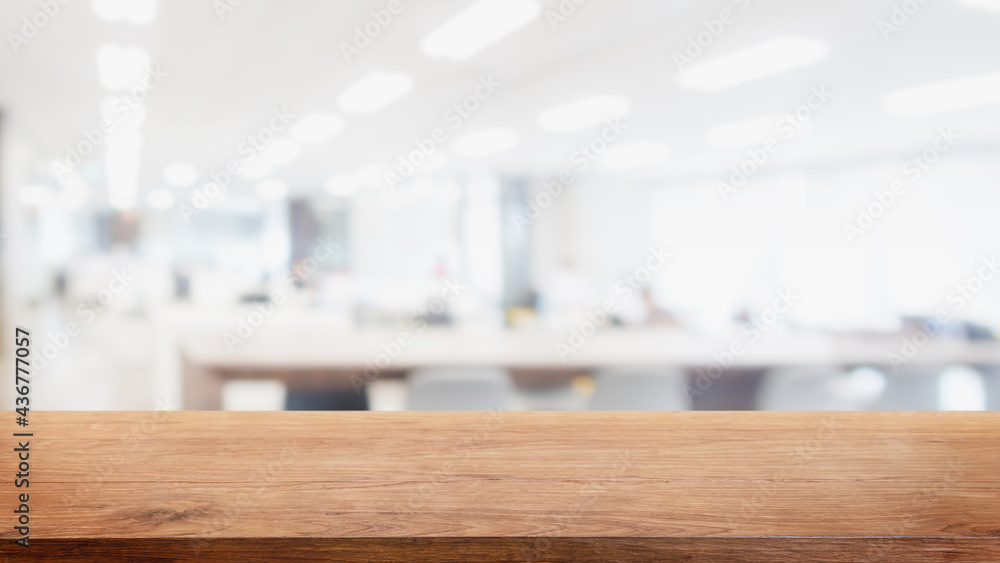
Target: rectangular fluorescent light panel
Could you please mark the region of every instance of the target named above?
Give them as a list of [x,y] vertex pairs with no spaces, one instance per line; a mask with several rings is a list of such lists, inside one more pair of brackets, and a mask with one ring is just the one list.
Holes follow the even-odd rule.
[[330,113],[313,113],[307,115],[291,126],[290,136],[293,141],[304,144],[317,144],[324,143],[335,137],[344,129],[345,123],[343,118],[336,114]]
[[414,83],[410,76],[402,72],[393,73],[381,71],[375,71],[368,74],[341,94],[338,99],[338,103],[343,111],[349,113],[372,114],[401,98],[411,91]]
[[98,48],[96,55],[98,78],[101,85],[108,90],[127,90],[140,85],[143,77],[150,64],[150,55],[144,49],[137,47],[125,47],[108,43]]
[[985,74],[895,91],[885,95],[882,100],[883,109],[889,114],[904,117],[920,117],[1000,103],[1000,71]]
[[535,19],[540,15],[542,8],[537,0],[479,0],[428,35],[422,42],[423,52],[433,58],[449,58],[455,60],[460,60],[468,58],[507,36]]
[[829,50],[825,42],[815,39],[806,39],[794,37],[786,37],[777,39],[740,51],[690,66],[678,74],[678,82],[683,88],[701,91],[715,91],[813,64],[825,58]]
[[631,110],[629,99],[620,96],[596,95],[548,110],[540,114],[538,118],[538,125],[541,130],[556,132],[571,132],[602,123],[608,119],[625,115]]
[[991,12],[1000,11],[1000,0],[958,0],[959,4],[967,8],[980,9]]

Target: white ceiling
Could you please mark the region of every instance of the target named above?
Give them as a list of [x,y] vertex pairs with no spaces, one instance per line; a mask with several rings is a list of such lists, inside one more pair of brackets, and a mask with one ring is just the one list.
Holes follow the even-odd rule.
[[[64,147],[97,123],[105,91],[97,81],[95,50],[105,43],[141,46],[171,75],[150,95],[142,133],[142,189],[162,186],[163,167],[174,161],[192,161],[202,173],[223,168],[247,134],[265,125],[273,108],[284,106],[299,116],[316,111],[338,112],[336,96],[371,69],[408,72],[416,84],[408,96],[374,115],[347,115],[345,132],[326,144],[305,147],[303,155],[275,172],[298,192],[321,190],[325,178],[376,163],[391,163],[418,138],[443,125],[442,112],[471,92],[479,76],[493,74],[503,85],[460,130],[462,134],[500,125],[517,129],[523,139],[517,148],[479,161],[451,158],[447,172],[486,168],[512,174],[551,174],[570,166],[569,155],[600,128],[569,134],[541,132],[534,121],[540,111],[593,94],[620,94],[632,100],[627,141],[663,140],[673,148],[671,160],[629,173],[664,179],[716,178],[742,159],[740,152],[714,149],[705,142],[705,130],[716,125],[792,110],[806,99],[810,86],[824,84],[836,93],[832,102],[817,115],[810,134],[789,142],[773,166],[806,165],[876,158],[899,158],[928,144],[939,125],[950,124],[963,133],[962,150],[993,149],[1000,140],[1000,107],[915,119],[886,116],[880,106],[881,95],[894,89],[1000,70],[1000,13],[967,8],[952,0],[926,3],[889,41],[883,39],[876,22],[891,15],[893,0],[755,0],[703,55],[704,60],[783,35],[821,38],[831,46],[830,54],[818,64],[721,91],[705,93],[679,89],[671,54],[731,1],[588,0],[561,26],[551,30],[544,16],[468,60],[429,59],[419,48],[422,38],[470,2],[466,0],[403,1],[404,9],[352,64],[347,63],[340,49],[385,1],[245,0],[221,23],[208,0],[161,0],[155,21],[143,26],[99,20],[86,2],[73,2],[16,55],[6,46],[0,50],[0,106],[10,124],[44,163],[65,153]],[[21,17],[38,10],[35,1],[4,3],[0,31],[18,30]],[[542,0],[548,10],[559,2]]]

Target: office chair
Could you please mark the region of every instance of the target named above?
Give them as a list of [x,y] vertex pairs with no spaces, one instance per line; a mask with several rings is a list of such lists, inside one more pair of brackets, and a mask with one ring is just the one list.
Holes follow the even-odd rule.
[[983,369],[983,373],[986,395],[986,410],[995,411],[1000,410],[1000,366],[991,366]]
[[987,393],[982,373],[968,366],[952,366],[941,370],[932,368],[901,370],[899,374],[890,378],[888,386],[878,406],[879,410],[902,410],[923,411],[946,410],[982,410],[987,407]]
[[643,370],[616,369],[600,371],[594,375],[594,392],[590,405],[590,410],[599,411],[655,411],[688,410],[683,388],[687,377],[681,369]]
[[886,387],[885,376],[879,371],[872,368],[859,368],[849,372],[831,366],[830,368],[785,368],[773,370],[764,376],[758,398],[758,409],[774,411],[828,411],[851,410],[872,410]]
[[431,368],[416,370],[407,376],[407,409],[415,411],[431,411],[506,410],[510,408],[512,385],[510,375],[504,370],[496,368]]

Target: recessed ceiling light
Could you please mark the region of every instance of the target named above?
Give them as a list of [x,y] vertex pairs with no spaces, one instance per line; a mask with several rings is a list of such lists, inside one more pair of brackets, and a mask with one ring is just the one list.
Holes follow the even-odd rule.
[[622,116],[630,111],[631,105],[628,99],[620,96],[596,95],[561,106],[550,109],[540,114],[538,118],[538,124],[541,130],[560,132],[570,132],[598,124],[610,118]]
[[125,20],[135,24],[148,24],[154,19],[156,12],[157,0],[91,0],[91,8],[97,16],[108,21],[114,21]]
[[266,200],[279,200],[287,197],[289,190],[289,186],[285,181],[278,179],[268,179],[257,184],[256,188],[256,192],[259,197]]
[[98,77],[100,84],[105,88],[111,90],[126,90],[138,85],[150,64],[150,56],[146,51],[138,47],[124,47],[110,44],[99,47],[96,53]]
[[186,187],[191,185],[197,180],[198,172],[194,166],[188,163],[179,162],[168,165],[164,170],[164,181],[169,185],[175,187]]
[[457,60],[468,58],[532,21],[540,15],[542,7],[537,0],[479,0],[436,29],[423,40],[422,47],[427,56],[438,58],[442,57]]
[[1000,11],[1000,0],[957,0],[960,5],[970,8],[980,9],[993,12]]
[[326,181],[324,186],[327,192],[336,196],[349,196],[358,192],[361,186],[355,176],[348,174],[341,174],[330,178]]
[[882,100],[882,105],[887,113],[904,117],[916,117],[961,110],[1000,103],[1000,71],[985,74],[895,91],[885,95]]
[[317,144],[325,142],[333,138],[344,129],[344,120],[338,115],[330,113],[314,113],[306,116],[292,126],[290,133],[291,138],[299,143],[310,144]]
[[277,139],[265,151],[265,158],[269,161],[276,164],[286,164],[299,157],[302,151],[299,143],[289,139]]
[[350,113],[372,114],[401,98],[411,91],[413,87],[413,79],[405,73],[399,72],[393,73],[381,71],[374,71],[364,77],[341,94],[338,99],[338,104],[343,111]]
[[457,138],[452,145],[452,149],[455,154],[463,157],[474,158],[487,156],[507,150],[517,145],[519,141],[519,135],[514,130],[499,128],[491,128]]
[[813,64],[823,59],[829,51],[827,44],[821,40],[792,37],[785,37],[754,46],[744,50],[693,65],[678,73],[678,83],[684,88],[702,91],[715,91]]
[[722,125],[711,128],[706,133],[706,140],[710,146],[723,149],[741,149],[763,141],[774,129],[778,118],[774,116],[765,116]]
[[123,129],[139,129],[145,122],[147,112],[145,103],[139,102],[131,104],[126,104],[123,108],[121,94],[108,94],[102,99],[100,109],[102,118],[108,119],[115,123],[116,128],[120,127]]
[[610,148],[600,160],[603,166],[611,168],[625,168],[649,165],[666,161],[671,152],[669,146],[664,143],[656,142],[638,142]]
[[165,189],[153,189],[147,196],[147,200],[150,206],[156,209],[168,209],[174,206],[176,199],[175,195],[172,191]]

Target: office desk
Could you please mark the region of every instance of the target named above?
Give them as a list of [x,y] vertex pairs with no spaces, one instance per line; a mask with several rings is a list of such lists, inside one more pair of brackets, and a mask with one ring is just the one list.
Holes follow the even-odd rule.
[[[442,562],[517,561],[579,562],[644,561],[999,561],[1000,552],[1000,413],[422,413],[32,412],[31,489],[15,489],[11,478],[3,480],[6,514],[0,553],[17,561],[145,560],[154,557],[185,561],[415,561]],[[30,549],[14,545],[12,508],[17,492],[30,492]]]
[[[560,355],[556,345],[567,343],[570,334],[539,330],[482,331],[431,327],[420,333],[411,332],[408,346],[392,346],[398,339],[399,330],[363,330],[351,332],[324,325],[321,315],[299,325],[288,322],[267,324],[240,345],[228,349],[220,331],[192,325],[177,329],[177,346],[182,357],[183,408],[190,410],[220,410],[222,382],[232,378],[273,378],[297,385],[321,385],[350,388],[352,376],[364,379],[366,367],[375,366],[376,377],[398,375],[420,367],[463,366],[497,366],[543,378],[547,374],[571,374],[608,367],[656,367],[675,366],[697,368],[728,361],[735,367],[750,370],[781,366],[888,365],[888,354],[900,350],[902,335],[852,336],[813,333],[771,334],[751,343],[740,334],[711,337],[681,330],[641,328],[633,329],[610,328],[598,331],[574,351]],[[994,342],[976,343],[943,338],[927,345],[910,361],[909,366],[943,366],[952,363],[1000,365],[1000,345]],[[735,342],[742,344],[742,354],[724,358]]]

